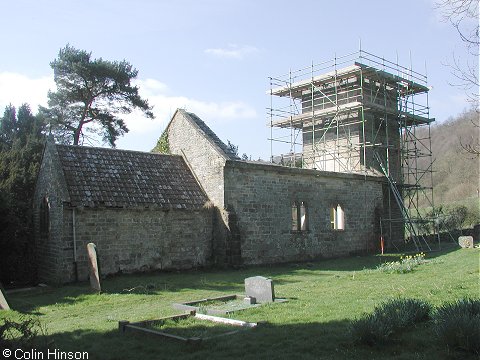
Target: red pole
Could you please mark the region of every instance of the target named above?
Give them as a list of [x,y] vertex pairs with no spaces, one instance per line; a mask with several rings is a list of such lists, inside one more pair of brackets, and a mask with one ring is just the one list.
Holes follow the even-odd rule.
[[384,255],[384,239],[382,235],[380,241],[381,250],[381,254]]

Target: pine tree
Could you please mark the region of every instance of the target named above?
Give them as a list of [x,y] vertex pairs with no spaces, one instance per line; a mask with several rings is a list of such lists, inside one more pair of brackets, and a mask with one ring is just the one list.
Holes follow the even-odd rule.
[[43,122],[39,117],[32,115],[30,108],[27,104],[23,104],[17,111],[12,105],[6,107],[3,116],[0,120],[0,246],[2,250],[2,261],[0,265],[0,281],[5,284],[15,281],[32,281],[35,276],[35,268],[31,209],[36,177],[39,169],[45,139],[44,134],[45,127]]
[[140,97],[137,86],[132,85],[131,81],[137,77],[138,71],[126,61],[109,61],[101,59],[92,59],[91,54],[68,45],[59,51],[58,57],[50,64],[54,71],[54,79],[58,90],[48,93],[48,108],[41,107],[41,112],[51,123],[53,132],[58,142],[82,145],[89,133],[100,135],[103,142],[115,148],[115,141],[129,130],[120,115],[129,114],[134,110],[139,110],[149,118],[154,118],[151,108],[148,102]]

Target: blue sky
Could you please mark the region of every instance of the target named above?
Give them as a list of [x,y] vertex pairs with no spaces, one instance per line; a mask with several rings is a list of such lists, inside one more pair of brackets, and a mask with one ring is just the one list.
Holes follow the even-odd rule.
[[17,106],[26,101],[35,111],[39,104],[45,105],[48,88],[54,89],[53,72],[49,64],[66,44],[92,52],[92,56],[112,60],[127,60],[139,70],[138,83],[141,93],[154,107],[155,121],[134,115],[126,120],[131,131],[118,141],[118,148],[149,151],[153,147],[177,106],[196,113],[225,141],[229,140],[239,146],[239,152],[266,159],[270,156],[266,108],[269,104],[268,77],[287,73],[291,69],[299,68],[358,50],[360,41],[363,49],[396,62],[397,55],[400,63],[424,74],[426,62],[429,85],[433,87],[428,98],[432,116],[440,122],[459,113],[468,106],[464,92],[448,84],[455,81],[445,63],[451,61],[453,51],[461,60],[465,55],[465,49],[456,31],[450,24],[443,22],[433,0],[406,0],[402,1],[374,0],[355,1],[351,0],[327,1],[305,0],[301,2],[258,0],[139,0],[135,1],[117,0],[25,0],[7,1],[3,0],[0,38],[3,49],[0,70],[0,104],[2,111],[9,102]]

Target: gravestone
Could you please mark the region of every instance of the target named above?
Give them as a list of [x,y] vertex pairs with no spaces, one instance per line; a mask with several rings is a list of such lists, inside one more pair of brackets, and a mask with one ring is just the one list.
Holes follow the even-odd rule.
[[96,247],[94,243],[88,243],[87,246],[87,251],[89,259],[89,274],[90,284],[92,288],[96,291],[100,292],[101,290],[98,265]]
[[0,310],[9,310],[10,308],[3,293],[3,290],[0,286]]
[[274,302],[275,297],[274,294],[274,288],[272,280],[261,276],[256,276],[254,277],[250,277],[245,279],[245,296],[255,298],[256,303],[263,303]]
[[458,241],[459,245],[463,248],[472,248],[474,247],[473,242],[473,237],[471,236],[460,236],[458,239]]

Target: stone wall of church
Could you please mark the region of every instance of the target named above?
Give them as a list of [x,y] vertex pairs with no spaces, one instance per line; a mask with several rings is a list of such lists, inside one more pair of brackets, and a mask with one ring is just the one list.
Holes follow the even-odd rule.
[[182,110],[178,110],[168,127],[168,140],[171,153],[177,155],[183,156],[189,166],[210,200],[216,206],[223,210],[224,204],[223,169],[226,159],[210,140],[200,130],[192,121],[188,119],[188,114]]
[[169,146],[172,154],[182,155],[209,199],[214,210],[214,230],[213,243],[214,263],[221,266],[226,265],[239,264],[240,262],[237,237],[231,227],[233,223],[232,216],[225,207],[224,198],[224,166],[228,157],[213,139],[206,134],[185,110],[177,110],[167,129]]
[[[241,246],[241,256],[244,264],[276,263],[342,256],[373,250],[380,243],[379,224],[383,211],[382,179],[378,177],[318,171],[235,161],[227,161],[225,168],[225,205],[235,213]],[[344,212],[344,229],[334,229],[331,220],[332,209],[339,205]],[[297,206],[303,203],[305,210],[305,229],[294,229],[294,213]]]
[[[48,283],[65,283],[88,278],[86,245],[90,242],[96,243],[100,264],[101,275],[123,272],[143,271],[161,269],[186,269],[210,265],[212,258],[213,230],[213,209],[188,210],[180,209],[164,210],[156,208],[72,208],[54,144],[47,143],[37,181],[33,207],[35,244],[37,253],[39,280]],[[41,221],[49,223],[42,227]]]
[[[86,245],[91,242],[96,245],[101,275],[158,270],[199,268],[210,265],[212,253],[212,209],[206,209],[194,211],[181,210],[125,209],[99,208],[95,209],[86,208],[82,209],[65,209],[64,214],[63,246],[66,251],[61,264],[64,274],[61,282],[75,281],[75,272],[73,248],[76,244],[78,280],[88,280],[88,256],[86,250]],[[72,234],[75,225],[75,242]],[[75,223],[73,216],[75,210]]]
[[[39,280],[46,281],[59,282],[63,275],[62,263],[65,252],[65,247],[62,240],[64,235],[63,221],[64,205],[69,199],[67,188],[62,172],[58,165],[60,161],[53,142],[47,141],[44,151],[42,163],[38,174],[33,203],[33,218],[35,246]],[[41,217],[43,218],[44,224],[41,229]],[[41,204],[44,203],[43,209]]]

